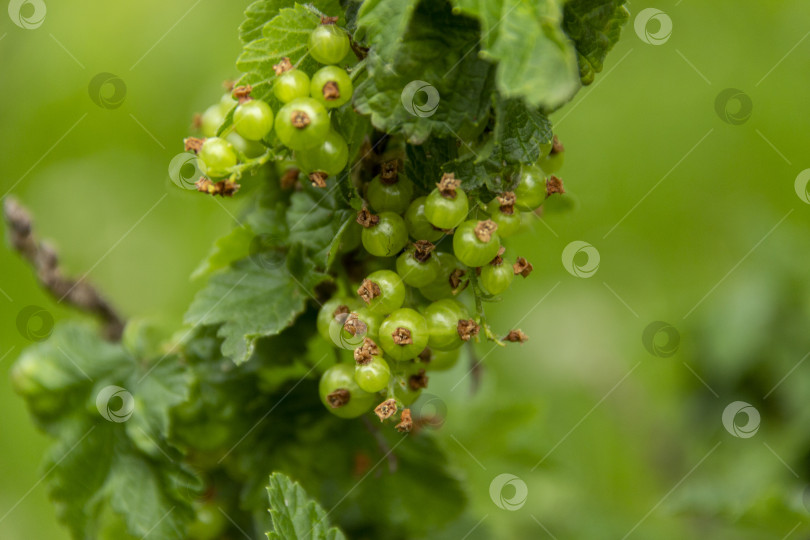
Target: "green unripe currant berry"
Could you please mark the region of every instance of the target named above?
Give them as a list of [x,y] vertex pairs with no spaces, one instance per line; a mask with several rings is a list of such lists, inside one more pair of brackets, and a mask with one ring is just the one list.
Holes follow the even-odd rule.
[[501,257],[497,257],[493,262],[481,268],[480,283],[484,291],[492,295],[497,295],[506,291],[512,282],[514,277],[514,269],[511,263]]
[[328,113],[321,103],[311,98],[298,98],[284,105],[276,115],[275,124],[276,135],[283,144],[293,150],[303,150],[313,148],[322,143],[329,133],[331,129]]
[[431,224],[426,218],[424,209],[425,205],[426,197],[418,197],[411,202],[404,215],[404,220],[411,238],[415,240],[426,240],[434,243],[444,236],[444,232]]
[[395,255],[404,248],[408,241],[407,229],[403,220],[400,215],[390,212],[383,212],[376,216],[365,210],[360,213],[358,220],[364,228],[361,234],[362,244],[369,253],[377,257],[389,257]]
[[352,97],[353,89],[353,85],[351,79],[345,70],[337,66],[325,66],[313,74],[311,82],[311,87],[310,91],[312,97],[323,104],[327,109],[336,108],[350,101]]
[[229,92],[222,95],[218,104],[224,117],[237,105],[237,101],[233,98],[230,92]]
[[496,231],[497,225],[491,220],[482,221],[468,220],[461,224],[454,233],[453,242],[454,253],[460,262],[471,267],[477,267],[486,265],[496,257],[501,246],[499,237]]
[[521,170],[520,181],[514,192],[516,199],[515,204],[519,209],[527,211],[532,211],[539,207],[544,201],[546,197],[545,175],[543,170],[535,166],[524,166]]
[[333,24],[322,24],[313,30],[308,39],[309,52],[314,59],[323,64],[336,64],[345,57],[349,50],[350,46],[349,38],[345,31]]
[[459,325],[460,321],[466,321],[470,318],[464,305],[454,299],[447,298],[436,301],[429,305],[424,311],[430,334],[428,344],[431,350],[452,350],[461,346],[464,342],[460,334]]
[[342,171],[346,166],[348,162],[349,152],[347,144],[344,138],[333,129],[319,145],[311,149],[296,152],[296,160],[303,170],[308,173],[315,172],[324,172],[330,176],[336,175]]
[[452,174],[445,174],[437,187],[427,196],[425,203],[425,216],[431,224],[440,229],[453,229],[466,219],[469,209],[466,193],[460,187],[460,181],[455,179]]
[[212,137],[205,140],[200,149],[198,155],[198,163],[203,173],[212,178],[218,178],[226,176],[230,173],[232,168],[236,166],[237,162],[237,156],[231,144],[224,139],[216,137]]
[[486,210],[490,217],[498,226],[497,231],[500,238],[504,238],[512,236],[520,229],[522,221],[520,215],[520,211],[515,208],[515,202],[516,198],[513,192],[507,192],[495,198],[487,205]]
[[200,117],[200,128],[203,136],[207,138],[216,136],[218,130],[224,121],[225,117],[219,104],[208,107]]
[[538,161],[538,166],[548,175],[558,172],[564,162],[564,148],[555,135],[553,139],[552,148],[547,156]]
[[383,321],[379,330],[379,342],[384,351],[393,359],[399,361],[409,360],[416,357],[427,346],[429,335],[427,323],[423,315],[410,308],[401,308],[389,314]]
[[378,212],[392,212],[400,214],[407,209],[413,196],[414,186],[410,179],[398,172],[398,160],[387,161],[383,166],[381,173],[372,179],[367,188],[366,197],[372,209]]
[[231,144],[235,151],[242,153],[248,158],[254,158],[265,153],[266,148],[262,143],[255,141],[247,140],[235,132],[229,131],[224,138]]
[[553,143],[551,141],[546,143],[541,143],[538,145],[539,149],[539,154],[538,161],[548,156],[551,151],[553,147]]
[[322,403],[332,413],[341,418],[355,418],[370,410],[375,404],[376,399],[374,394],[363,391],[354,379],[355,370],[354,366],[344,363],[333,365],[324,372],[319,382],[319,392]]
[[350,314],[355,309],[360,308],[361,304],[357,299],[343,296],[335,296],[323,304],[319,310],[316,321],[317,329],[320,335],[328,342],[333,343],[337,336],[337,330],[342,328]]
[[264,138],[273,128],[273,112],[269,105],[263,101],[259,100],[251,100],[237,106],[233,116],[234,128],[239,135],[250,141],[258,141]]
[[359,336],[363,338],[367,337],[372,340],[377,341],[379,327],[384,317],[384,314],[378,313],[367,307],[362,307],[350,313],[344,325],[344,330],[348,331],[351,335],[355,337]]
[[274,83],[273,90],[274,94],[279,101],[286,104],[295,99],[309,97],[311,84],[309,76],[304,72],[298,69],[292,68],[279,74]]
[[378,270],[370,274],[362,283],[358,290],[358,294],[370,311],[379,314],[387,314],[401,307],[405,300],[406,289],[399,275],[393,271],[387,270]]
[[397,272],[401,277],[405,284],[414,287],[422,287],[428,285],[437,279],[441,268],[438,259],[431,254],[434,248],[433,244],[424,240],[420,240],[407,249],[397,258],[396,265]]
[[444,252],[435,252],[431,255],[437,258],[440,266],[439,275],[435,281],[424,287],[420,288],[421,294],[430,300],[434,301],[443,298],[452,297],[459,293],[464,287],[466,276],[466,269],[461,265],[456,257],[452,254]]
[[391,374],[390,369],[387,363],[382,357],[382,352],[374,341],[369,339],[365,339],[362,344],[354,352],[354,358],[356,363],[355,372],[355,380],[360,387],[367,392],[375,393],[383,390],[387,387]]

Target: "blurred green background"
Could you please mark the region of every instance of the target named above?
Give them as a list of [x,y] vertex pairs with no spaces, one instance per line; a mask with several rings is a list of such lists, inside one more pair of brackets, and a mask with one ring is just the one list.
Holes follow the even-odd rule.
[[[805,86],[810,69],[809,6],[800,0],[764,4],[678,1],[631,2],[631,19],[597,82],[552,117],[567,153],[562,175],[572,203],[567,212],[549,210],[518,243],[518,250],[534,262],[535,272],[492,310],[498,328],[521,327],[532,339],[522,347],[478,348],[486,366],[481,390],[472,396],[466,366],[432,377],[430,391],[447,404],[447,421],[437,432],[467,483],[472,504],[469,516],[446,535],[458,538],[801,538],[810,531],[805,490],[810,472],[807,399],[810,388],[808,267],[810,208],[793,190],[810,142]],[[38,233],[58,246],[66,271],[96,283],[127,316],[153,316],[175,329],[199,284],[187,278],[215,238],[232,226],[239,200],[222,202],[179,190],[168,181],[167,166],[188,133],[192,114],[218,99],[240,47],[235,33],[247,1],[145,2],[123,5],[87,0],[77,5],[49,1],[44,25],[27,31],[0,15],[0,146],[4,151],[0,193],[16,196],[35,213]],[[22,402],[4,381],[0,386],[0,538],[66,538],[47,499],[39,463],[48,441],[30,422]],[[26,341],[16,328],[16,316],[26,305],[42,305],[58,319],[74,316],[38,289],[31,270],[4,244],[0,249],[0,368],[5,376]],[[600,254],[599,270],[587,280],[570,275],[561,264],[562,249],[576,239],[591,243]],[[658,46],[644,42],[633,29],[633,18],[646,7],[656,7],[672,20],[672,35]],[[88,95],[89,80],[102,71],[116,74],[127,86],[121,107],[109,110],[96,106]],[[723,409],[739,399],[761,412],[760,429],[750,438],[734,437],[722,424]],[[514,511],[499,508],[490,494],[491,481],[506,472],[527,485],[524,505]],[[722,120],[715,99],[726,88],[740,89],[754,105],[749,119],[735,124]],[[652,355],[642,341],[643,330],[656,321],[668,322],[680,338],[673,355]],[[739,99],[719,108],[738,119]],[[513,483],[499,492],[508,503],[517,494]],[[667,336],[659,332],[654,343],[665,348]]]

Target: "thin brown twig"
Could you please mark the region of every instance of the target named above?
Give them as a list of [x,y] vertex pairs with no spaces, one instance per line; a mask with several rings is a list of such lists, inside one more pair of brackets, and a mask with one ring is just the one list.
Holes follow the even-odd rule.
[[70,305],[99,317],[104,322],[104,336],[111,341],[119,341],[123,331],[124,322],[111,305],[90,285],[83,280],[77,280],[65,277],[61,270],[57,253],[53,247],[37,239],[33,232],[33,221],[29,211],[25,208],[14,197],[6,197],[3,207],[4,218],[8,225],[8,233],[11,244],[32,266],[39,281],[48,292],[61,301],[63,299]]

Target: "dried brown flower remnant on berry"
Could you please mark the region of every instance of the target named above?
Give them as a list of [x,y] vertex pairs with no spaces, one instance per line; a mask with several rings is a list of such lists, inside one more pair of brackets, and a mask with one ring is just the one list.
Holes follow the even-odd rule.
[[516,197],[514,192],[505,192],[501,194],[496,197],[498,202],[500,211],[504,214],[509,215],[514,214],[514,205],[516,201]]
[[350,313],[346,319],[343,326],[344,330],[348,332],[351,336],[361,335],[361,336],[366,334],[368,330],[366,323],[359,319],[357,313]]
[[206,139],[200,138],[190,137],[185,139],[184,140],[184,150],[187,152],[192,152],[198,154],[205,140]]
[[397,327],[392,334],[392,336],[394,343],[403,346],[408,345],[413,343],[411,332],[409,329],[402,327]]
[[197,191],[210,194],[214,196],[219,195],[223,197],[231,197],[239,190],[241,185],[232,180],[228,179],[215,182],[207,178],[201,177],[195,184]]
[[388,399],[377,406],[374,410],[375,414],[377,415],[381,422],[389,418],[395,414],[397,410],[396,400],[392,399]]
[[414,258],[418,261],[423,263],[427,261],[430,257],[432,252],[435,248],[434,244],[426,240],[419,240],[414,243]]
[[354,352],[354,359],[358,365],[366,365],[371,362],[373,356],[380,356],[380,351],[376,343],[372,339],[365,337],[360,347],[356,348]]
[[464,277],[465,277],[466,273],[465,271],[457,267],[449,276],[449,283],[452,289],[455,293],[461,284]]
[[322,16],[321,19],[321,25],[333,25],[337,23],[339,19],[339,17],[329,16]]
[[515,329],[510,331],[504,339],[504,341],[523,343],[529,339],[528,336],[519,329]]
[[484,221],[479,221],[475,227],[474,232],[477,238],[482,242],[488,242],[492,239],[492,234],[497,230],[498,226],[494,221],[490,220],[486,220]]
[[232,93],[232,97],[240,104],[244,103],[252,99],[250,95],[252,91],[252,86],[248,84],[249,85],[240,86],[233,89]]
[[381,167],[380,176],[381,183],[389,185],[394,184],[398,181],[398,176],[399,164],[398,160],[390,160],[383,163]]
[[556,135],[554,135],[553,138],[552,144],[552,148],[549,155],[553,155],[564,151],[564,147],[562,143],[561,143]]
[[414,391],[424,388],[427,388],[428,382],[428,377],[425,369],[420,369],[418,373],[411,375],[408,380],[408,384],[410,389]]
[[428,363],[431,361],[432,357],[432,352],[429,348],[425,348],[418,356],[419,360],[424,363]]
[[329,176],[324,172],[320,171],[316,171],[309,174],[308,176],[312,185],[318,188],[327,188],[326,180]]
[[[494,259],[489,263],[494,266],[499,266],[503,264],[503,257],[502,257],[505,252],[505,247],[501,246],[499,249],[498,253]],[[479,270],[478,274],[480,275],[480,268],[477,270]]]
[[373,299],[381,295],[381,290],[378,284],[366,278],[361,284],[357,292],[360,297],[366,304],[370,304]]
[[518,257],[513,265],[513,270],[515,275],[522,275],[524,278],[529,276],[533,269],[533,265],[527,261],[524,257]]
[[379,216],[372,214],[367,208],[363,208],[359,213],[358,211],[356,222],[365,228],[369,228],[375,226],[379,221]]
[[284,73],[293,69],[293,66],[288,57],[283,57],[278,64],[273,65],[274,72],[278,76]]
[[346,389],[340,388],[327,395],[327,403],[333,408],[339,408],[344,406],[349,403],[351,397],[350,392]]
[[457,191],[461,184],[461,181],[455,178],[454,173],[445,173],[442,177],[440,181],[436,184],[439,191],[442,196],[449,199],[455,199]]
[[322,90],[322,93],[325,100],[330,101],[336,100],[340,98],[340,93],[339,88],[336,82],[330,80],[325,83]]
[[407,409],[403,409],[401,416],[400,421],[395,427],[400,432],[410,432],[413,426],[413,422],[411,414],[410,409],[406,408]]
[[348,315],[350,312],[350,308],[346,305],[342,304],[338,306],[337,307],[333,313],[333,318],[337,319],[340,315]]
[[546,180],[546,190],[547,196],[551,196],[553,194],[564,194],[565,192],[562,180],[556,176],[552,175]]
[[471,338],[478,335],[480,327],[473,319],[468,319],[466,320],[459,320],[457,327],[457,331],[460,338],[464,341],[470,341]]
[[308,126],[311,122],[311,120],[307,114],[303,111],[297,110],[293,110],[290,116],[291,123],[294,127],[298,129],[302,129]]

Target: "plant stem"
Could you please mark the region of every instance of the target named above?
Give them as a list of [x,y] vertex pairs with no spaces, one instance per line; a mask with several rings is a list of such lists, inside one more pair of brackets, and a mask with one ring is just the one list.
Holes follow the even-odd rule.
[[479,324],[483,330],[486,338],[496,343],[497,345],[505,347],[505,344],[495,336],[488,324],[483,304],[482,293],[479,287],[478,278],[474,270],[471,270],[469,279],[475,299],[476,309],[479,320]]
[[242,163],[233,167],[230,179],[233,180],[239,180],[244,173],[257,168],[265,164],[274,157],[274,153],[269,149],[263,154],[255,158],[247,159]]

